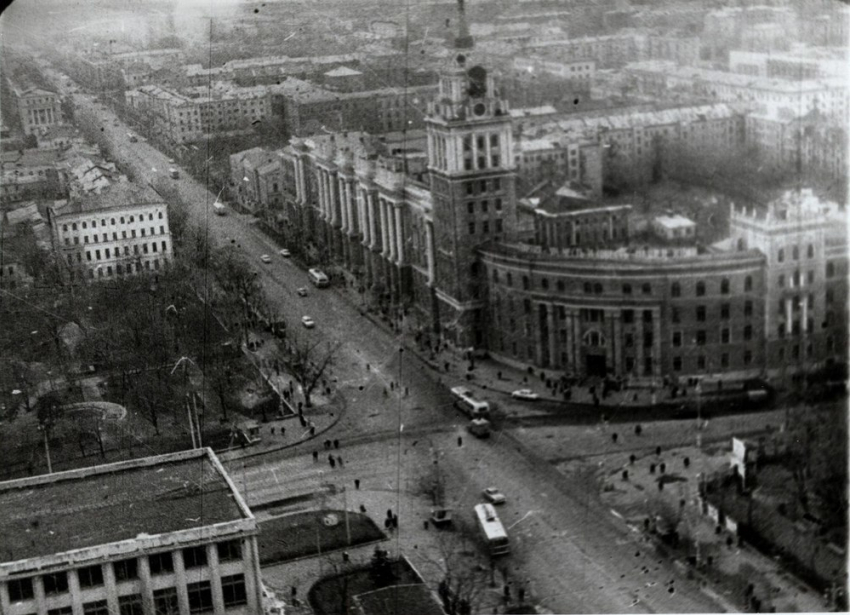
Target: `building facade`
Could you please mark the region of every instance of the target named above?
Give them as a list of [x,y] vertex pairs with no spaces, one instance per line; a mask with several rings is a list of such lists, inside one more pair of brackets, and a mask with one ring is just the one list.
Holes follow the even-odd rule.
[[63,123],[63,116],[61,108],[59,94],[39,88],[13,88],[13,99],[15,110],[20,119],[21,125],[25,134],[29,135]]
[[167,205],[153,195],[134,190],[126,184],[119,184],[99,194],[80,198],[60,208],[54,207],[47,209],[55,251],[67,266],[67,273],[72,280],[83,276],[94,281],[165,269],[173,258],[173,246],[168,220]]
[[[6,615],[147,615],[204,613],[254,615],[262,611],[256,520],[212,450],[201,449],[10,481],[0,484],[0,525],[5,541],[0,563],[0,611]],[[90,495],[95,492],[101,495],[95,502]]]

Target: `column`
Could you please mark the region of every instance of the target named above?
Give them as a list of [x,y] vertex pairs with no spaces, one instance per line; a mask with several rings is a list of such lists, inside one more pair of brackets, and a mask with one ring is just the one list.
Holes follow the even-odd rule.
[[174,576],[177,593],[178,603],[180,613],[189,613],[189,607],[187,587],[187,577],[183,559],[182,553],[179,549],[172,552],[174,567]]
[[210,580],[214,610],[215,615],[224,615],[225,609],[221,584],[221,574],[217,549],[217,544],[209,544],[206,546],[208,563],[210,571]]
[[636,366],[635,373],[639,375],[643,375],[643,321],[642,310],[636,309],[635,314],[635,358]]
[[395,208],[395,226],[397,242],[396,255],[398,264],[401,265],[405,264],[404,253],[404,238],[403,227],[402,206],[398,203]]
[[340,197],[338,189],[338,184],[332,172],[328,170],[328,182],[330,197],[331,218],[331,222],[334,227],[336,227],[341,223],[340,208]]
[[323,220],[325,216],[325,195],[324,184],[323,169],[317,169],[318,201],[319,205],[320,216]]
[[616,310],[613,315],[614,347],[614,358],[615,372],[618,376],[622,375],[623,367],[622,334],[622,327],[621,314],[620,310]]
[[142,599],[142,607],[144,613],[154,613],[153,590],[151,580],[149,561],[147,556],[142,555],[137,558],[137,563],[140,585],[140,591]]
[[0,584],[0,612],[5,613],[11,612],[11,608],[10,599],[8,593],[7,586],[4,582],[4,584]]
[[583,373],[586,371],[581,363],[581,321],[579,312],[576,309],[574,313],[573,323],[574,351],[574,363],[577,373]]
[[363,189],[356,184],[354,188],[355,192],[357,217],[356,227],[359,231],[362,244],[367,245],[368,243],[368,227],[366,223],[365,210],[365,195]]
[[657,378],[661,376],[661,357],[661,327],[660,308],[656,307],[652,309],[653,325],[653,376]]
[[295,181],[296,201],[301,202],[302,198],[303,191],[303,187],[301,181],[299,166],[300,161],[297,157],[294,159],[295,169]]
[[426,221],[425,225],[426,233],[426,254],[428,277],[428,286],[432,287],[435,280],[435,263],[434,248],[433,225],[432,221]]
[[107,605],[110,613],[119,613],[118,595],[114,570],[113,566],[109,563],[105,563],[102,567],[104,582],[104,587],[107,601]]
[[791,335],[792,331],[793,309],[792,302],[791,298],[787,298],[785,301],[786,325],[786,333]]
[[296,176],[297,180],[300,184],[299,202],[302,204],[306,203],[308,198],[307,191],[307,186],[304,166],[304,162],[301,156],[296,156]]
[[574,327],[573,323],[574,315],[574,309],[568,308],[566,311],[566,320],[565,324],[566,328],[566,336],[567,370],[576,371],[574,347]]
[[379,197],[380,220],[381,228],[381,238],[382,242],[381,249],[381,253],[384,257],[389,254],[388,237],[387,208],[386,202],[384,199]]
[[549,349],[549,366],[553,368],[559,364],[556,344],[557,340],[557,333],[555,322],[555,305],[550,302],[547,306],[548,343]]
[[341,216],[341,229],[344,233],[348,231],[347,212],[347,194],[345,188],[345,180],[338,175],[336,183],[337,185],[337,190],[341,204],[340,210]]
[[377,246],[378,240],[377,228],[378,220],[378,209],[379,205],[374,192],[370,191],[367,194],[367,210],[369,219],[370,237],[370,248],[374,250]]
[[389,200],[385,202],[387,222],[387,234],[389,258],[390,262],[396,262],[396,240],[395,217],[394,213],[395,207],[395,203]]
[[801,331],[805,333],[806,331],[807,333],[808,302],[807,298],[804,294],[801,299],[801,308],[802,312],[801,319]]
[[261,590],[261,573],[259,565],[259,558],[257,540],[256,536],[250,536],[242,543],[243,547],[243,565],[247,600],[247,604],[245,608],[245,613],[261,613],[263,609]]
[[[43,583],[41,576],[33,576],[32,579],[35,603],[37,608],[37,613],[41,614],[46,613],[46,601]],[[72,605],[74,609],[74,613],[82,613],[82,606],[79,597],[79,593],[76,596],[72,595]],[[4,610],[3,612],[9,612]]]
[[[82,613],[83,604],[81,590],[77,570],[67,570],[67,575],[68,587],[71,598],[71,601],[74,613]],[[44,596],[43,589],[42,585],[42,596]]]
[[357,226],[355,212],[355,190],[352,182],[347,180],[345,183],[346,202],[348,226],[348,231],[353,234],[357,232]]
[[613,368],[614,360],[614,346],[613,323],[613,318],[612,311],[606,308],[603,312],[604,317],[603,322],[604,324],[602,328],[604,337],[606,338],[605,352],[606,360],[606,371]]

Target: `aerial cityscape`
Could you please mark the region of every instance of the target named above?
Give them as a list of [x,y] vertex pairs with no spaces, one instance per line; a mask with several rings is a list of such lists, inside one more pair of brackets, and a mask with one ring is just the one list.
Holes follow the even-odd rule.
[[839,612],[848,610],[848,128],[850,117],[850,5],[836,0],[134,0],[15,0],[0,15],[0,437],[0,615],[469,615],[487,613]]

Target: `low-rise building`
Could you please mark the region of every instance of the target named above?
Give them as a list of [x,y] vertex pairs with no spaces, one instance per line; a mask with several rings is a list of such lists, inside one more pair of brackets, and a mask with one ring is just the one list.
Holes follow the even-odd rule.
[[0,156],[2,163],[2,181],[0,181],[0,203],[10,203],[30,199],[55,199],[62,198],[65,194],[65,182],[57,167],[60,160],[60,151],[53,149],[29,149],[25,150],[3,152]]
[[48,220],[51,230],[54,250],[66,267],[66,274],[71,280],[83,277],[100,280],[159,270],[168,266],[172,258],[173,248],[166,205],[157,194],[150,189],[127,183],[120,183],[98,193],[83,195],[62,205],[48,208]]
[[0,483],[0,534],[4,537],[0,556],[0,610],[4,615],[109,614],[180,614],[208,612],[218,615],[254,615],[262,612],[261,584],[257,542],[258,528],[256,520],[221,463],[210,449],[200,449],[15,480]]
[[683,216],[678,215],[668,215],[656,216],[652,221],[652,228],[655,234],[660,238],[673,241],[680,240],[687,240],[691,241],[695,238],[696,224],[691,220]]
[[14,110],[18,116],[24,133],[28,135],[37,133],[53,126],[63,123],[63,117],[60,98],[57,93],[36,87],[12,87],[12,101]]

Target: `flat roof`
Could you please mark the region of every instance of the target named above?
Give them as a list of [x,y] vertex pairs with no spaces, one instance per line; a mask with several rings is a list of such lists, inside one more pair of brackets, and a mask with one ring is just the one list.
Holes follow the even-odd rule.
[[134,539],[141,534],[153,535],[170,533],[251,518],[250,512],[232,486],[211,449],[199,449],[0,483],[0,562],[13,562]]
[[677,214],[672,216],[663,215],[655,217],[655,222],[666,228],[670,229],[688,227],[692,227],[696,224],[691,220],[683,216]]

